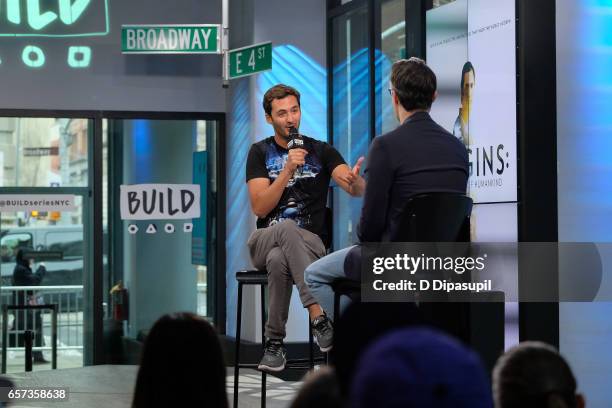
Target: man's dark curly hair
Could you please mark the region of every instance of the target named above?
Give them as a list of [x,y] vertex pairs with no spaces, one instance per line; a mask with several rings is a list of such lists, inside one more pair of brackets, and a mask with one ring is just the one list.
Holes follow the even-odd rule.
[[407,111],[422,110],[429,110],[433,102],[435,92],[437,88],[437,80],[435,74],[426,64],[423,60],[414,57],[409,59],[402,59],[394,63],[391,70],[391,84],[398,97],[401,104]]

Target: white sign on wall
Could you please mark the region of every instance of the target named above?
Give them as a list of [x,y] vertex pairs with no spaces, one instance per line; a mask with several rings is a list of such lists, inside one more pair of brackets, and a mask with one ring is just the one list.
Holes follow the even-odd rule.
[[136,185],[120,185],[120,201],[121,219],[126,220],[175,220],[200,218],[200,186],[193,184],[138,184]]

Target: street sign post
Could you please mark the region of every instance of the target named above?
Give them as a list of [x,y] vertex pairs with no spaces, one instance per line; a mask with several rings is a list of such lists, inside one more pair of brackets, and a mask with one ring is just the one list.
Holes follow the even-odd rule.
[[258,73],[264,71],[272,69],[272,42],[266,42],[228,51],[229,79],[234,79]]
[[205,24],[193,25],[122,25],[122,53],[127,54],[221,54],[221,30],[219,24]]

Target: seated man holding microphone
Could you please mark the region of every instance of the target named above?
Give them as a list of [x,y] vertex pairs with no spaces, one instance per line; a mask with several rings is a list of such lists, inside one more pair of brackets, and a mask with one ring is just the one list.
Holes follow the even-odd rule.
[[[365,174],[367,181],[358,232],[360,242],[383,242],[392,240],[396,233],[407,200],[414,195],[431,192],[453,192],[465,194],[468,180],[468,155],[465,145],[433,120],[428,113],[437,94],[436,76],[423,60],[416,58],[398,60],[392,66],[389,91],[395,115],[400,124],[395,130],[374,139],[369,150]],[[312,294],[333,319],[333,305],[334,295],[331,284],[334,280],[347,277],[359,281],[361,272],[361,249],[358,244],[335,252],[311,264],[305,271],[305,279]]]
[[253,265],[268,272],[269,304],[268,318],[265,329],[266,342],[263,356],[258,366],[259,370],[276,372],[285,369],[286,353],[283,343],[293,284],[297,286],[302,304],[308,311],[315,338],[322,351],[326,352],[332,348],[333,330],[330,321],[326,315],[327,310],[319,305],[304,282],[304,271],[308,265],[325,254],[325,208],[330,179],[334,181],[351,196],[362,196],[365,188],[365,182],[359,174],[362,157],[351,170],[336,149],[326,143],[298,134],[301,116],[300,95],[294,88],[280,84],[272,87],[264,94],[263,103],[266,120],[274,128],[274,135],[252,145],[247,158],[246,178],[252,211],[257,217],[257,230],[253,232],[247,243]]

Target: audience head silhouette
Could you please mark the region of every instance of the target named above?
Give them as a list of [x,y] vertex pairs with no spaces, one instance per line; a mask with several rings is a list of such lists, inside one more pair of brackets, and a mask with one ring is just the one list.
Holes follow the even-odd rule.
[[226,389],[226,370],[221,347],[215,330],[205,319],[190,313],[179,313],[162,316],[154,325],[146,339],[136,384],[133,403],[134,408],[158,406],[204,406],[228,408]]
[[390,408],[406,408],[419,407],[442,408],[489,408],[493,407],[490,385],[487,375],[477,355],[453,339],[437,331],[427,328],[420,327],[397,330],[381,337],[368,349],[361,359],[351,389],[350,406],[357,408],[383,407]]
[[568,364],[555,348],[544,343],[538,342],[524,342],[506,352],[498,361],[493,372],[493,391],[496,408],[583,408],[585,404],[583,397],[576,393],[577,382]]
[[338,408],[343,406],[343,402],[334,371],[328,366],[324,366],[317,370],[312,372],[306,376],[303,384],[289,408]]

